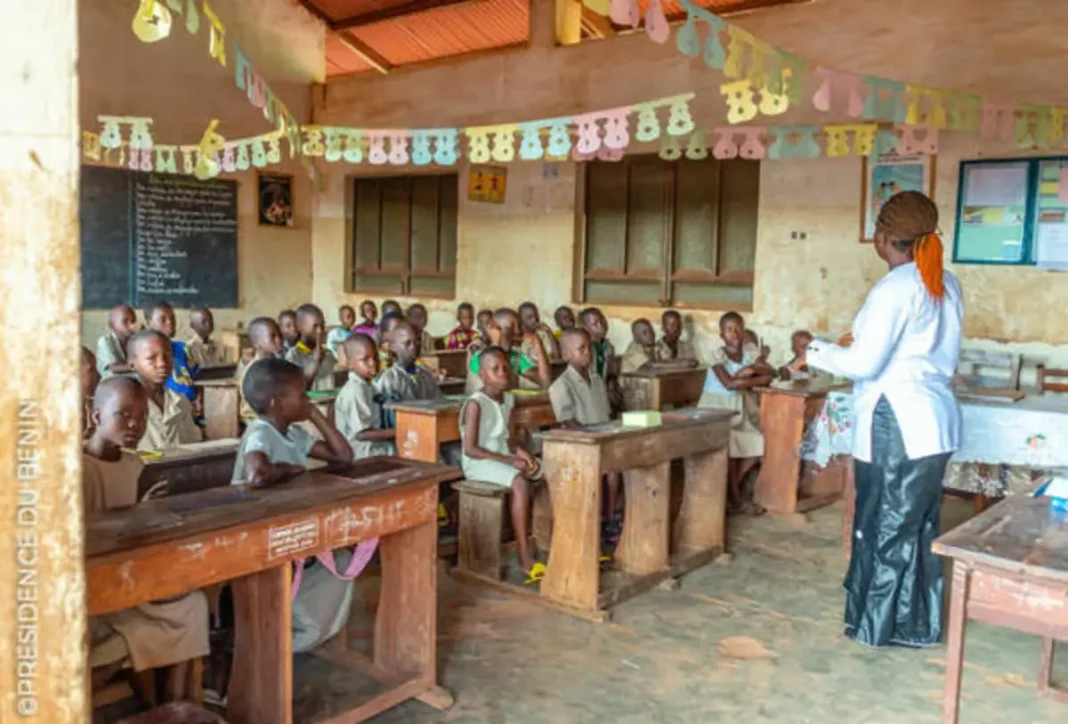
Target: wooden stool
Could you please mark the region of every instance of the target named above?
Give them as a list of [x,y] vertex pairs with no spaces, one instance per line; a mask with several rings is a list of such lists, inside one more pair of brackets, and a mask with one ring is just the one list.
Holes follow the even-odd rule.
[[[511,490],[502,486],[481,481],[465,479],[452,484],[453,490],[459,494],[459,523],[458,568],[462,571],[500,581],[503,555],[502,544],[506,527],[506,506],[510,500]],[[530,488],[532,524],[528,527],[538,549],[548,550],[551,528],[551,510],[545,485],[540,481],[534,481]]]
[[183,701],[171,703],[157,707],[136,716],[122,719],[118,724],[227,724],[226,720],[197,704]]

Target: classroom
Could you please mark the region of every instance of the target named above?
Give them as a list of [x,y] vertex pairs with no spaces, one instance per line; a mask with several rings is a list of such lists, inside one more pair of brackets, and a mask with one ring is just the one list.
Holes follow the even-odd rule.
[[127,723],[759,721],[790,722],[1062,722],[1068,711],[1068,324],[1055,316],[1068,292],[1068,96],[1059,81],[1068,8],[1038,0],[426,0],[42,0],[7,6],[2,141],[4,283],[0,442],[10,473],[0,501],[0,685],[0,721]]

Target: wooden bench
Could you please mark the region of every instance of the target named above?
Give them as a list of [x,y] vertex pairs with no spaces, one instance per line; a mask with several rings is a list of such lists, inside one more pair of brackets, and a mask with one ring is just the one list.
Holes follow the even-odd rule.
[[[452,484],[452,488],[459,494],[459,530],[458,571],[498,581],[502,579],[501,573],[505,549],[502,545],[506,538],[507,522],[506,508],[512,491],[503,486],[476,480],[461,480]],[[551,512],[544,484],[538,481],[532,485],[531,496],[532,533],[536,546],[542,550],[548,550],[551,521]]]

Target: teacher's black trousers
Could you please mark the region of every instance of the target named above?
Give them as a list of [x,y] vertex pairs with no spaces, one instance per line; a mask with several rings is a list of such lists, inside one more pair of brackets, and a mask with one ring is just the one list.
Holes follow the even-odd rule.
[[951,453],[908,460],[898,422],[889,403],[882,397],[875,408],[872,427],[872,463],[854,461],[856,500],[851,558],[846,580],[845,634],[859,643],[870,646],[899,645],[913,647],[936,645],[940,642],[942,622],[943,572],[941,559],[931,552],[931,545],[938,533],[943,478]]

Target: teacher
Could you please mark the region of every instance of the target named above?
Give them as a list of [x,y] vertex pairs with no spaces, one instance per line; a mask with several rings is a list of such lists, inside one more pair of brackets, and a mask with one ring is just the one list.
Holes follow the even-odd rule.
[[814,341],[807,350],[807,364],[854,380],[855,436],[853,455],[856,493],[852,554],[846,579],[845,635],[867,646],[898,645],[916,647],[939,644],[941,636],[943,584],[942,561],[930,551],[938,530],[943,477],[949,458],[960,442],[961,415],[950,385],[959,359],[963,312],[961,287],[955,276],[943,269],[943,247],[937,232],[938,211],[927,195],[910,191],[893,195],[878,212],[873,248],[890,270],[869,293],[843,346]]

